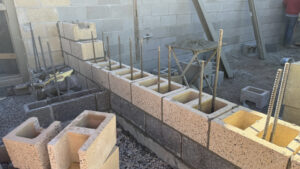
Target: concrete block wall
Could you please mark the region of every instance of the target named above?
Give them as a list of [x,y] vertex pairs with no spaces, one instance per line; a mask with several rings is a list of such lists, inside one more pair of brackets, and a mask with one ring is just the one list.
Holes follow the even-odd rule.
[[[109,36],[110,40],[111,55],[115,58],[118,56],[118,35],[121,35],[121,49],[124,62],[129,64],[129,37],[134,38],[133,4],[131,0],[113,0],[109,1],[93,0],[82,1],[74,0],[68,0],[56,1],[47,0],[43,1],[31,0],[25,3],[20,0],[15,0],[15,4],[20,28],[31,68],[34,62],[28,22],[32,22],[36,36],[40,35],[44,41],[48,40],[51,44],[56,63],[63,63],[55,22],[59,20],[62,21],[84,21],[95,22],[97,26],[98,39],[103,40],[102,33],[104,33],[104,37]],[[185,39],[205,38],[203,30],[191,0],[145,0],[141,1],[137,1],[138,9],[138,28],[140,39],[148,34],[152,37],[144,40],[144,59],[145,63],[151,63],[144,66],[147,71],[154,69],[158,46],[162,46],[162,62],[163,66],[167,64],[167,49],[165,45],[174,41]],[[220,28],[224,29],[224,41],[228,44],[224,49],[224,54],[231,55],[240,53],[241,43],[255,41],[247,0],[215,0],[217,1],[204,0],[203,2],[208,18],[207,18],[213,25],[217,33]],[[278,44],[282,38],[284,26],[284,10],[281,0],[267,0],[263,1],[257,1],[257,9],[258,15],[262,23],[262,30],[266,43]],[[47,51],[45,44],[44,45],[45,52]],[[135,49],[132,54],[135,56]],[[179,54],[186,54],[182,52]]]

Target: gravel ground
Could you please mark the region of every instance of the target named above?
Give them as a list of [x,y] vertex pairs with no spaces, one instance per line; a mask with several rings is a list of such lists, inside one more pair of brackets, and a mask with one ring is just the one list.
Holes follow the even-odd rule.
[[[118,128],[118,133],[117,144],[120,149],[120,168],[123,169],[173,169],[160,159],[154,154],[151,151],[137,143],[134,138],[130,136],[127,132],[125,132],[120,128]],[[2,143],[2,137],[4,136],[25,120],[23,105],[34,101],[33,97],[29,95],[24,96],[12,96],[2,99],[0,97],[0,135],[1,139],[0,142],[0,146]],[[65,127],[69,122],[65,122],[61,125]],[[3,165],[4,169],[8,168],[7,164]]]

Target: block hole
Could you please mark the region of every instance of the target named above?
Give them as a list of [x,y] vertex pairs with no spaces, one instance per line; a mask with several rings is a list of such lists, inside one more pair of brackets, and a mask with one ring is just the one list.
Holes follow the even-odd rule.
[[105,116],[103,116],[90,114],[86,116],[85,116],[78,122],[76,126],[79,127],[94,129],[97,129],[100,124],[105,120]]
[[246,90],[259,94],[263,94],[265,91],[255,88],[250,87]]
[[187,91],[187,92],[182,93],[179,95],[174,96],[172,99],[175,101],[185,104],[191,101],[199,98],[199,94],[196,92],[191,91]]
[[41,131],[41,129],[35,128],[37,127],[33,124],[35,123],[30,123],[28,124],[17,132],[16,135],[16,136],[21,137],[32,139],[33,139],[40,135]]
[[79,133],[68,132],[67,135],[67,139],[68,145],[64,146],[64,150],[60,150],[62,151],[60,152],[65,151],[67,152],[69,148],[69,156],[71,160],[69,165],[72,166],[76,166],[78,164],[79,166],[80,159],[79,161],[79,156],[78,151],[88,139],[89,137],[88,135],[78,134]]
[[246,111],[242,110],[236,112],[230,116],[226,118],[223,120],[225,123],[238,128],[242,130],[244,130],[251,126],[252,125],[257,121],[262,119],[262,117]]
[[[133,78],[132,80],[136,80],[144,78],[149,76],[149,75],[144,73],[142,77],[142,74],[140,73],[136,74],[135,75],[134,73]],[[131,80],[131,75],[126,76],[127,79],[130,80]]]
[[[116,73],[116,74],[121,76],[126,75],[131,73],[131,70],[129,69],[122,71]],[[133,70],[133,73],[137,72],[137,70]]]
[[[273,139],[273,143],[277,145],[278,146],[282,147],[286,147],[298,136],[300,131],[291,128],[284,125],[280,124],[277,123],[277,126],[275,134]],[[270,140],[270,137],[273,126],[273,124],[271,124],[270,126],[269,124],[268,131],[266,136],[266,140]],[[262,138],[264,131],[262,131],[256,135],[259,136],[257,137]]]
[[[108,67],[109,66],[109,62],[107,61],[104,62],[96,64],[101,67]],[[111,65],[115,65],[116,63],[115,62],[111,62]]]
[[[160,86],[160,90],[159,93],[162,94],[167,94],[165,93],[171,92],[180,88],[181,87],[177,86],[171,84],[171,89],[169,92],[168,87],[168,85],[162,86]],[[152,90],[154,90],[154,91],[158,92],[158,87]]]
[[[207,114],[211,114],[223,108],[227,106],[227,104],[220,101],[216,100],[215,108],[214,112],[212,112],[212,99],[211,99],[209,100],[208,100],[204,102],[202,102],[200,111],[205,113]],[[199,105],[195,105],[194,108],[198,110],[199,110]]]
[[[154,79],[152,79],[144,81],[139,83],[139,85],[146,87],[150,87],[151,86],[159,84],[158,83],[158,79],[156,78]],[[162,79],[161,81],[160,79],[160,83],[163,83]]]
[[[111,71],[118,70],[126,67],[123,66],[121,68],[120,65],[114,65],[116,66],[111,66],[111,70],[113,70]],[[105,68],[108,70],[109,70],[109,65]]]

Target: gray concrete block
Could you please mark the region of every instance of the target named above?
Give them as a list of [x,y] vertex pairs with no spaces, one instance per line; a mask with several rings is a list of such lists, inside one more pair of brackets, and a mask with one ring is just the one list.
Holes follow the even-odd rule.
[[130,110],[125,112],[123,112],[123,116],[128,120],[130,121],[136,126],[144,131],[145,129],[145,112],[138,108],[132,104],[128,102],[128,103],[130,106]]
[[54,118],[52,110],[52,107],[50,106],[44,106],[46,107],[42,107],[34,109],[27,111],[25,111],[25,114],[27,118],[33,117],[37,117],[39,122],[42,127],[48,127],[53,121],[54,123]]
[[97,111],[99,111],[104,112],[109,110],[110,108],[110,95],[109,91],[101,91],[103,92],[99,92],[95,94],[96,96],[96,103]]
[[120,114],[121,114],[121,97],[120,97],[112,92],[110,92],[110,98],[111,108],[115,113]]
[[73,119],[85,110],[96,110],[96,103],[95,94],[92,94],[85,96],[77,98],[76,98],[62,102],[56,103],[52,105],[53,113],[55,120],[62,121],[72,120]]
[[81,21],[85,21],[87,18],[87,8],[83,6],[79,6],[75,7],[56,7],[60,22],[61,21],[77,21],[77,20]]
[[162,122],[159,120],[147,114],[146,113],[145,120],[146,120],[145,123],[145,130],[148,135],[153,139],[159,143],[162,144]]
[[240,101],[243,103],[247,102],[245,101],[251,101],[249,102],[255,103],[257,108],[262,109],[267,106],[270,98],[270,92],[266,90],[257,88],[250,86],[244,87],[241,91]]
[[184,136],[183,135],[182,142],[182,159],[189,165],[196,169],[209,169],[207,168],[216,169],[236,169],[239,167],[234,166],[234,165],[227,161],[210,151],[208,149],[193,141]]
[[179,157],[181,157],[181,149],[182,137],[180,133],[174,129],[164,124],[162,126],[162,143],[164,147],[165,147],[174,154]]
[[86,11],[87,13],[86,12],[87,19],[106,19],[111,17],[111,11],[109,6],[92,6],[85,8],[87,9]]

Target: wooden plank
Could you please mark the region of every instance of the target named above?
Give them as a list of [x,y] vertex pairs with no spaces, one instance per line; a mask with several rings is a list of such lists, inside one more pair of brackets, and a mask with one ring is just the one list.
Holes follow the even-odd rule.
[[6,11],[6,8],[4,4],[2,3],[0,3],[0,11]]
[[254,0],[248,0],[249,7],[251,14],[252,22],[255,36],[259,53],[259,58],[264,60],[266,52],[265,45],[261,30],[260,25],[261,22],[260,22],[256,12],[256,5]]
[[[215,35],[215,31],[211,23],[207,21],[206,13],[203,5],[202,0],[192,0],[196,10],[201,23],[205,33],[206,33],[207,39],[211,41],[215,41],[217,40],[217,36]],[[229,78],[233,78],[233,73],[231,69],[227,60],[227,57],[224,55],[222,55],[221,58],[222,64],[224,67],[226,73],[228,77]]]
[[16,54],[12,53],[0,53],[0,60],[9,59],[16,59]]

